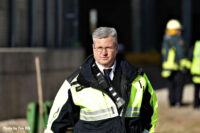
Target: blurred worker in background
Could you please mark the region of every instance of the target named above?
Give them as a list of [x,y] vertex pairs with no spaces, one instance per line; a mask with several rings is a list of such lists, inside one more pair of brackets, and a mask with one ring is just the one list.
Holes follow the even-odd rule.
[[55,99],[49,116],[47,128],[44,133],[64,133],[68,127],[74,127],[74,133],[154,133],[158,117],[158,106],[156,94],[149,81],[145,73],[140,69],[133,66],[122,56],[118,54],[117,32],[114,28],[104,27],[100,27],[95,30],[92,35],[93,39],[93,55],[88,57],[84,64],[68,78],[64,82],[59,91]]
[[184,84],[184,76],[183,72],[185,69],[187,63],[185,49],[186,51],[186,47],[182,38],[181,34],[182,26],[179,21],[175,19],[172,19],[167,22],[166,29],[162,44],[162,52],[161,50],[162,56],[162,70],[161,74],[163,78],[167,78],[169,82],[169,87],[168,85],[169,91],[169,102],[170,106],[181,106],[182,104],[182,96]]
[[199,108],[200,106],[200,93],[199,95],[200,91],[199,92],[200,88],[200,40],[198,40],[194,43],[196,44],[190,49],[189,57],[191,61],[191,66],[190,71],[192,76],[192,80],[194,84],[195,89],[194,94],[194,108]]

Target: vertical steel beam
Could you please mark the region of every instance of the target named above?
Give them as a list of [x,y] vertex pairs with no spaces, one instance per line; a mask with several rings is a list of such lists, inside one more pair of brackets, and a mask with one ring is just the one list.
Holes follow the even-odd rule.
[[79,4],[79,0],[74,0],[74,12],[75,16],[74,20],[73,24],[74,22],[74,33],[73,38],[74,36],[74,41],[78,42],[78,37],[79,39],[78,34],[78,28],[79,30],[78,25],[79,25],[78,22],[78,13],[79,9],[78,4]]
[[141,24],[142,20],[141,11],[141,0],[131,0],[131,9],[132,17],[131,15],[132,22],[132,26],[131,31],[132,37],[131,50],[135,52],[140,52],[141,50]]
[[191,16],[192,12],[191,14],[191,7],[192,3],[191,2],[193,1],[189,0],[182,0],[182,19],[183,29],[184,27],[183,32],[183,37],[187,45],[189,46],[189,45],[191,41],[191,20],[192,22]]
[[79,7],[78,5],[79,1],[77,0],[72,0],[74,1],[69,0],[65,0],[64,2],[63,0],[64,5],[63,9],[64,13],[63,30],[63,34],[65,37],[63,41],[64,41],[64,47],[68,48],[69,47],[77,47],[78,37],[79,39],[78,35],[79,33],[78,31],[79,29],[78,24],[79,26],[78,21],[78,13]]
[[154,11],[155,7],[155,1],[148,0],[144,0],[144,5],[143,9],[144,7],[143,19],[144,17],[143,21],[142,32],[142,37],[143,35],[144,39],[142,39],[142,50],[148,51],[153,48],[155,48],[155,32],[154,32],[156,27],[155,24],[154,19],[155,21],[155,15],[154,17],[155,13]]
[[36,9],[36,0],[29,0],[29,39],[30,47],[34,47],[36,44],[35,45],[36,39],[36,12],[37,14]]
[[61,21],[62,17],[62,11],[61,13],[62,9],[62,5],[61,0],[56,0],[55,7],[56,8],[55,11],[55,47],[57,48],[61,47],[61,36],[62,38],[61,34],[62,36],[61,31],[61,26],[62,28],[61,24],[62,25]]
[[44,38],[45,46],[49,48],[50,46],[50,31],[51,33],[50,26],[50,6],[51,0],[45,0],[44,3],[45,1],[44,6],[44,11],[45,9],[44,14]]
[[9,30],[10,28],[9,32],[10,34],[9,33],[9,38],[10,42],[9,40],[10,46],[11,47],[15,47],[16,45],[16,17],[17,13],[16,6],[16,0],[10,0],[9,3],[9,8],[10,6],[9,10],[10,14],[9,15]]

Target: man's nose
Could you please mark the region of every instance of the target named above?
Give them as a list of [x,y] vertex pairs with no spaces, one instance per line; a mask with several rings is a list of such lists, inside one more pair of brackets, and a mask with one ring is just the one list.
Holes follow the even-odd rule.
[[107,49],[105,48],[103,48],[102,51],[103,54],[107,54]]

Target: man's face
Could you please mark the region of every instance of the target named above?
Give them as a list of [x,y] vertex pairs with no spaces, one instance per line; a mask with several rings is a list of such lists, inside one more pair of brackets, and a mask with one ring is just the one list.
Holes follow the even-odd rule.
[[103,39],[95,38],[94,40],[93,49],[94,57],[98,64],[99,64],[105,68],[108,68],[112,66],[115,60],[118,50],[118,45],[114,45],[114,41],[115,41],[113,37],[108,37],[106,38],[101,38]]

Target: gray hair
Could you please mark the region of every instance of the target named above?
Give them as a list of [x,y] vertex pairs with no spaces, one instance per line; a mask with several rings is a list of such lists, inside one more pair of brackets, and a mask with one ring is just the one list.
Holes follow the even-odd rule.
[[117,33],[115,29],[116,28],[108,27],[101,27],[97,28],[92,34],[92,38],[94,43],[94,39],[97,38],[101,39],[102,38],[106,38],[110,36],[114,38],[115,40],[114,45],[117,45],[118,44],[117,37]]

